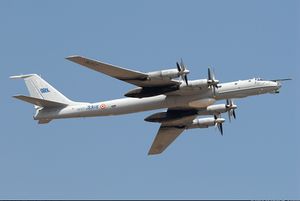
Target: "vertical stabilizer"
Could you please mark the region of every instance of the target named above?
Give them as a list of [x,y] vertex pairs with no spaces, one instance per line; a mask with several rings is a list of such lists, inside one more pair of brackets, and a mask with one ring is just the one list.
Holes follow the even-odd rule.
[[17,79],[21,78],[24,79],[26,85],[28,90],[31,97],[55,102],[62,103],[67,105],[72,103],[72,101],[70,100],[52,86],[51,85],[36,74],[28,74],[26,75],[12,76],[9,78],[13,79]]

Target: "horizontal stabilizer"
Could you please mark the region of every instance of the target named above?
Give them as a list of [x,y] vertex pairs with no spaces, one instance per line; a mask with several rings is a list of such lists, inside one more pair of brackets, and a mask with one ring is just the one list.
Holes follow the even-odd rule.
[[27,78],[32,76],[36,76],[36,74],[25,74],[27,75],[22,75],[10,76],[10,79],[22,79]]
[[16,95],[14,96],[13,97],[26,102],[33,104],[38,106],[51,108],[54,107],[64,107],[68,105],[66,104],[53,101],[46,100],[23,95]]

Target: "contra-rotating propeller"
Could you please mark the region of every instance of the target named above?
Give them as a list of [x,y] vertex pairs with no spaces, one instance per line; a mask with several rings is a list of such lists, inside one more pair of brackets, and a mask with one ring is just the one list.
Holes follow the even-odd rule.
[[215,126],[219,128],[218,129],[220,132],[223,137],[223,124],[225,121],[225,119],[220,116],[216,117],[218,116],[214,115],[215,122]]
[[180,65],[177,61],[176,64],[178,70],[178,74],[180,77],[181,75],[182,81],[183,79],[188,87],[188,80],[187,75],[189,72],[189,70],[188,70],[183,62],[182,57],[180,63]]
[[231,99],[226,99],[226,108],[230,109],[228,111],[229,122],[230,121],[231,123],[231,116],[235,117],[233,118],[236,119],[236,115],[235,110],[237,107],[233,102],[233,100]]
[[213,93],[214,97],[216,93],[216,88],[218,88],[219,80],[215,79],[215,75],[214,71],[212,71],[209,67],[208,70],[208,78],[207,82],[208,86],[212,88],[213,89]]

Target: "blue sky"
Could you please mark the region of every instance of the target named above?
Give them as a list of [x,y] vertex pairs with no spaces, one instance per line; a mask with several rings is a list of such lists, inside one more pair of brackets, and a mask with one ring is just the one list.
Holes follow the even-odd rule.
[[[0,199],[43,199],[80,199],[84,198],[111,199],[278,199],[300,199],[300,140],[298,128],[299,118],[299,32],[300,16],[299,1],[1,1],[0,5],[0,63],[2,99],[1,103],[0,166]],[[152,111],[122,116],[87,118],[82,119],[56,120],[47,125],[39,125],[32,118],[33,106],[11,98],[15,93],[28,94],[23,82],[19,80],[8,80],[9,75],[25,73],[37,73],[71,99],[91,102],[119,98],[133,86],[79,66],[64,59],[74,53],[145,72],[175,67],[175,62],[182,57],[190,70],[189,79],[206,78],[208,66],[214,66],[218,80],[223,82],[258,77],[269,79],[292,77],[294,81],[286,82],[278,95],[266,95],[237,100],[237,120],[225,124],[223,138],[214,128],[190,130],[181,135],[162,155],[149,157],[147,153],[159,126],[142,120],[156,111]]]

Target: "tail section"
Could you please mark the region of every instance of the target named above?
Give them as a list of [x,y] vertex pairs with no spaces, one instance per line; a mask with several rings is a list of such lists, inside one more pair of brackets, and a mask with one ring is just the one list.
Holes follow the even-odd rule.
[[26,75],[11,76],[10,78],[13,79],[24,79],[27,88],[29,92],[30,96],[21,95],[17,95],[13,96],[13,97],[26,102],[34,105],[36,110],[36,113],[34,117],[35,120],[39,120],[38,123],[40,124],[44,124],[48,123],[53,119],[51,118],[46,118],[48,117],[42,118],[36,118],[40,112],[44,112],[43,111],[47,113],[47,109],[56,108],[63,108],[67,106],[75,103],[66,97],[47,82],[41,78],[41,77],[36,74],[28,74]]
[[16,79],[20,78],[24,79],[26,85],[30,95],[30,97],[47,100],[47,101],[51,101],[60,103],[65,104],[67,105],[72,103],[72,101],[70,100],[52,86],[51,85],[36,74],[29,74],[25,75],[13,76],[9,77],[12,79]]

